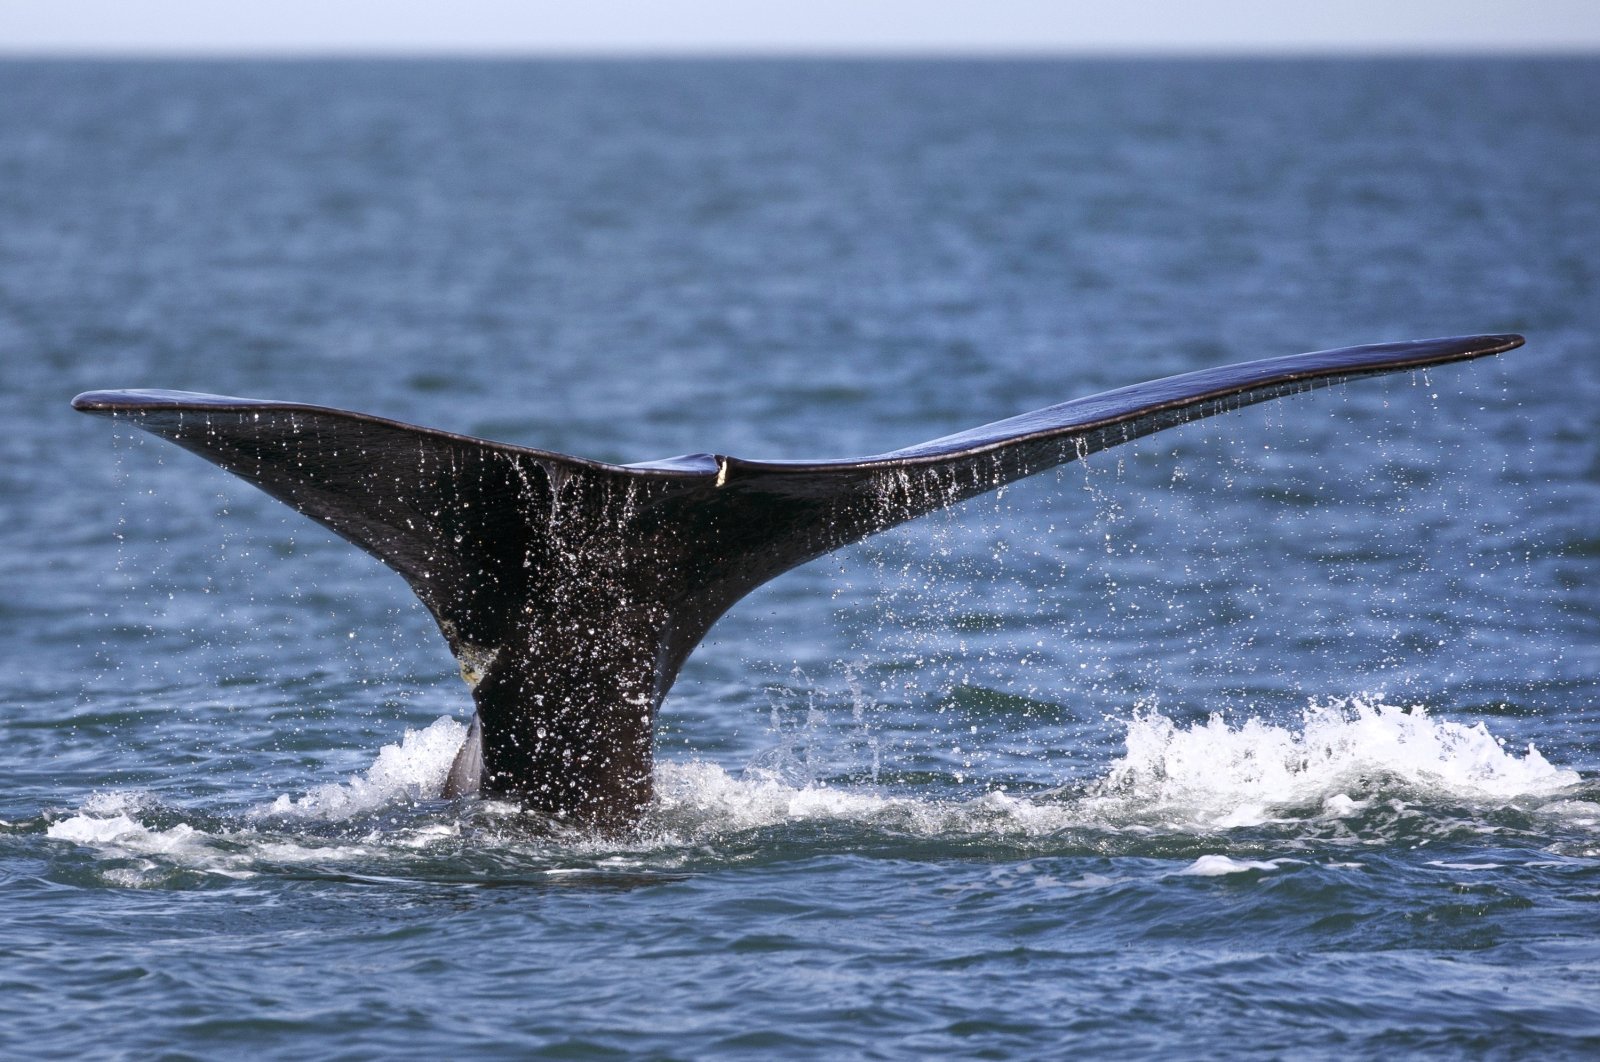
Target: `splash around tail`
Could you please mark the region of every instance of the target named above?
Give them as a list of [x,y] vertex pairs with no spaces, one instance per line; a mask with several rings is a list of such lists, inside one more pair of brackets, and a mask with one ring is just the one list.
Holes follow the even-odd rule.
[[1207,876],[1267,870],[1288,862],[1366,859],[1364,854],[1431,843],[1463,828],[1475,837],[1528,828],[1529,822],[1585,851],[1593,847],[1600,796],[1593,781],[1552,765],[1535,748],[1510,749],[1481,723],[1468,727],[1424,711],[1351,698],[1318,700],[1292,722],[1254,716],[1183,724],[1154,711],[1136,712],[1127,725],[1124,753],[1087,780],[1055,790],[973,792],[952,778],[901,787],[830,783],[824,765],[815,776],[780,775],[753,765],[737,771],[697,759],[656,765],[652,801],[635,829],[618,838],[558,825],[513,803],[437,800],[465,726],[449,716],[410,730],[351,777],[221,814],[163,805],[147,792],[102,792],[33,826],[48,837],[100,852],[93,872],[109,884],[127,887],[187,887],[198,874],[236,879],[320,869],[320,873],[459,878],[462,864],[478,868],[477,883],[592,872],[598,884],[630,871],[654,881],[701,861],[716,867],[741,858],[770,858],[774,848],[789,855],[863,848],[926,859],[931,847],[963,860],[987,853],[1003,863],[1036,856],[1117,854],[1188,864],[1176,874]]

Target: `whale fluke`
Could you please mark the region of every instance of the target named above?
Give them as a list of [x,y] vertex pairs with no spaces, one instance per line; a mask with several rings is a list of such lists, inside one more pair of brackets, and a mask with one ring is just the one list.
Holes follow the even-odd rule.
[[235,473],[369,552],[400,573],[435,617],[472,691],[478,715],[451,775],[450,791],[507,796],[574,826],[615,832],[634,824],[651,798],[653,721],[681,666],[718,617],[753,588],[800,564],[905,521],[1083,456],[1175,425],[1277,397],[1359,378],[1497,354],[1522,345],[1519,335],[1488,335],[1343,348],[1214,368],[1108,391],[883,454],[844,460],[756,461],[707,453],[623,466],[499,443],[332,408],[170,391],[96,391],[77,396],[73,408],[131,421]]

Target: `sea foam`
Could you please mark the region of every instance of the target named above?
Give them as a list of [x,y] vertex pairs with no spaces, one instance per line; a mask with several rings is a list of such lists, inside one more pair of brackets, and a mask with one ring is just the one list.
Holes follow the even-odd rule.
[[467,726],[447,715],[420,730],[406,729],[399,743],[383,746],[371,766],[346,782],[324,784],[299,797],[280,795],[275,801],[251,811],[254,818],[268,815],[310,819],[337,820],[374,811],[393,804],[438,798],[443,788],[452,763],[467,733]]
[[[1425,710],[1336,699],[1307,708],[1296,727],[1248,717],[1235,725],[1218,716],[1185,727],[1156,712],[1140,712],[1128,723],[1125,752],[1087,785],[1029,795],[997,790],[960,797],[798,779],[752,766],[740,772],[703,760],[663,761],[656,767],[656,799],[632,848],[660,849],[753,830],[811,823],[850,824],[868,831],[912,836],[1045,838],[1070,829],[1214,834],[1291,818],[1339,819],[1357,816],[1377,799],[1378,789],[1406,788],[1410,799],[1497,805],[1532,798],[1551,813],[1583,823],[1595,806],[1566,792],[1583,781],[1576,772],[1552,765],[1531,745],[1519,756],[1480,723],[1471,726],[1431,716]],[[162,829],[150,824],[145,793],[96,794],[75,814],[52,823],[47,835],[58,840],[236,875],[269,863],[338,859],[396,846],[415,847],[461,837],[459,822],[420,824],[393,837],[366,836],[354,847],[300,834],[293,821],[333,823],[393,806],[436,799],[467,728],[446,716],[381,749],[366,771],[297,796],[285,794],[245,811],[239,827],[214,835],[181,823]],[[1200,858],[1182,873],[1206,877],[1276,867],[1220,855]],[[490,807],[491,817],[516,810]]]
[[1346,817],[1362,808],[1360,796],[1378,782],[1397,783],[1432,797],[1473,802],[1501,802],[1515,798],[1552,795],[1582,781],[1577,772],[1552,765],[1531,743],[1519,757],[1481,723],[1469,725],[1432,717],[1422,706],[1402,708],[1352,698],[1331,700],[1307,707],[1297,728],[1251,718],[1235,725],[1218,716],[1184,728],[1158,712],[1139,713],[1128,725],[1125,754],[1112,763],[1095,790],[1099,799],[1149,811],[1165,811],[1195,823],[1223,828],[1256,824],[1270,817],[1274,808],[1320,804],[1326,817]]

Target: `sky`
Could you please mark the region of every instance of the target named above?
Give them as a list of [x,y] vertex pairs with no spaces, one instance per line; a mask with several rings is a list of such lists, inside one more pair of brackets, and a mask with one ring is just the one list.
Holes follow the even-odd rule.
[[1371,53],[1600,51],[1600,0],[1054,0],[0,0],[0,54],[687,54]]

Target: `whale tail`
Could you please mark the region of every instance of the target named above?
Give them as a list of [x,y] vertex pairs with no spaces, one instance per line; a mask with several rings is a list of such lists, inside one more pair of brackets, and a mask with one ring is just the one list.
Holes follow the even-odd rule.
[[434,616],[472,690],[478,716],[451,773],[451,790],[510,796],[573,825],[612,831],[631,826],[651,798],[653,718],[684,662],[720,615],[752,589],[795,566],[884,529],[1089,454],[1175,425],[1273,398],[1349,380],[1500,353],[1522,344],[1521,337],[1497,334],[1345,348],[1204,370],[1071,401],[888,453],[846,460],[755,461],[704,453],[624,466],[498,443],[332,408],[168,391],[99,391],[77,396],[75,409],[127,419],[235,473],[369,552],[401,574]]

